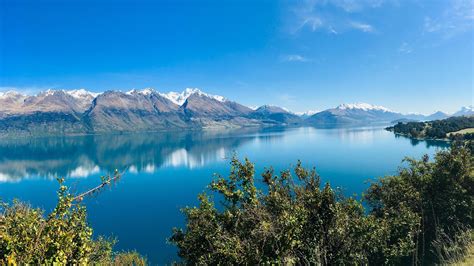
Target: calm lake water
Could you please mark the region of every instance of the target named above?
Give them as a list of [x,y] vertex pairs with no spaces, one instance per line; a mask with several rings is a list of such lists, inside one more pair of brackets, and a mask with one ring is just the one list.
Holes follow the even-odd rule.
[[229,159],[235,151],[240,158],[247,157],[256,164],[257,173],[261,173],[265,167],[272,166],[277,170],[283,170],[293,166],[299,158],[307,168],[315,166],[323,181],[342,188],[346,195],[359,194],[367,187],[366,180],[396,173],[402,159],[406,156],[419,158],[424,154],[432,155],[436,150],[447,146],[445,142],[411,140],[386,131],[382,127],[318,129],[313,128],[269,129],[246,129],[223,131],[156,133],[125,135],[66,137],[5,140],[0,140],[0,197],[7,201],[17,198],[49,211],[55,206],[58,184],[54,177],[65,177],[73,192],[81,192],[98,184],[101,176],[112,172],[116,169],[127,171],[118,183],[95,196],[84,200],[88,210],[88,219],[96,235],[116,236],[119,241],[116,248],[120,250],[135,250],[147,256],[153,264],[163,264],[177,260],[176,249],[166,242],[172,228],[184,226],[184,218],[179,209],[185,206],[196,205],[196,195],[205,190],[216,172],[225,175],[229,172]]

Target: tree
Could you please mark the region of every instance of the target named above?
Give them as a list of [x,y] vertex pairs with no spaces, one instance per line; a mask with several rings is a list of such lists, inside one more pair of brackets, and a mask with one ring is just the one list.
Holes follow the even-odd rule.
[[[361,201],[343,196],[328,184],[321,186],[320,179],[315,170],[306,170],[299,161],[293,171],[284,171],[276,176],[271,168],[262,174],[263,188],[257,189],[254,179],[254,165],[246,159],[242,163],[234,157],[231,162],[231,171],[228,179],[220,176],[208,186],[216,198],[222,199],[219,204],[214,203],[213,197],[205,193],[199,195],[200,206],[183,208],[187,221],[185,229],[174,229],[170,241],[178,247],[178,254],[188,264],[217,264],[221,263],[240,264],[330,264],[418,264],[442,260],[436,252],[441,235],[450,239],[455,239],[469,231],[473,224],[474,197],[473,156],[465,147],[458,145],[448,150],[438,152],[433,163],[426,155],[422,160],[406,159],[410,166],[400,169],[398,175],[379,179],[371,183],[363,198],[366,202],[367,210]],[[465,252],[468,241],[457,249]]]

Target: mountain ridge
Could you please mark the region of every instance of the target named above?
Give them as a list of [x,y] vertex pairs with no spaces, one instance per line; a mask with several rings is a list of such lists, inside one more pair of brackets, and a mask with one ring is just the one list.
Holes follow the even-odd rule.
[[[441,119],[448,117],[446,113],[438,112],[428,116],[419,114],[404,114],[393,111],[385,107],[366,103],[346,103],[318,112],[296,114],[282,107],[270,105],[263,105],[254,109],[220,96],[206,93],[196,88],[188,88],[180,93],[174,92],[163,93],[151,88],[147,88],[140,90],[131,90],[126,92],[111,90],[100,93],[91,92],[84,89],[70,90],[47,90],[34,95],[27,95],[14,91],[0,92],[0,136],[9,135],[89,134],[112,132],[156,131],[172,129],[190,129],[232,127],[288,125],[326,126],[361,125],[379,123],[390,123],[391,121]],[[468,105],[455,114],[466,115],[474,114],[474,108]]]

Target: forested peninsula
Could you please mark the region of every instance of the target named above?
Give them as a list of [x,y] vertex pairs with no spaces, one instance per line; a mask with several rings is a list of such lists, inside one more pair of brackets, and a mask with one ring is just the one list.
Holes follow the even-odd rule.
[[440,139],[463,140],[470,140],[474,139],[474,116],[462,116],[458,117],[451,117],[446,119],[422,122],[399,122],[393,126],[385,128],[388,130],[398,134],[414,138],[427,139]]

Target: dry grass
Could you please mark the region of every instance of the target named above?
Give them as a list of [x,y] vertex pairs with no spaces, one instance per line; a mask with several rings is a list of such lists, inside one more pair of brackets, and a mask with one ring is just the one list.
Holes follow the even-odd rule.
[[474,245],[471,245],[468,250],[466,257],[461,261],[452,264],[452,265],[457,266],[470,266],[474,265]]
[[447,134],[448,136],[456,134],[461,134],[474,133],[474,128],[465,128],[467,129],[458,130],[460,131],[451,132]]

